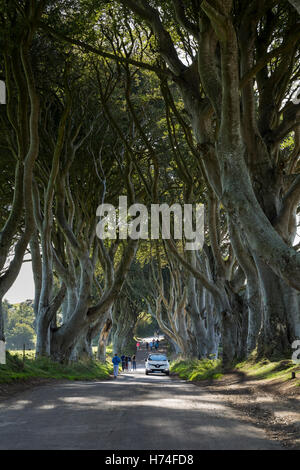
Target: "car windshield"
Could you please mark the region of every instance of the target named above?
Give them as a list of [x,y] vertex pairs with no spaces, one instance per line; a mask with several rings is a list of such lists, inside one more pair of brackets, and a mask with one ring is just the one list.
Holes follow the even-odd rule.
[[153,361],[167,361],[167,360],[166,356],[162,355],[149,355],[148,360]]

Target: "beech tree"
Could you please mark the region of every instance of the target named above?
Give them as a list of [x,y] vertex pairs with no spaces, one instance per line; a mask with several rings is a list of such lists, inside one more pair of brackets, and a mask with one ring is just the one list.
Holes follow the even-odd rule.
[[[113,193],[117,194],[116,183],[120,191],[120,179],[115,179],[115,167],[100,132],[107,123],[100,120],[101,112],[97,113],[98,102],[93,93],[93,102],[82,97],[73,90],[73,99],[69,98],[71,91],[67,89],[62,101],[57,98],[59,106],[47,107],[45,133],[50,151],[50,167],[45,171],[44,189],[36,191],[35,199],[36,219],[41,241],[42,263],[42,277],[37,318],[37,354],[50,354],[52,358],[61,361],[87,354],[91,356],[91,342],[101,327],[103,318],[109,311],[121,288],[125,276],[135,253],[137,241],[121,244],[118,239],[108,246],[96,237],[96,210],[100,202],[107,198],[113,203]],[[53,296],[53,271],[57,274],[61,284],[60,290]],[[58,326],[55,321],[55,313],[62,304],[63,323]],[[101,264],[103,282],[97,280],[95,275],[97,263]],[[123,184],[130,183],[130,174],[125,172],[127,180]],[[44,196],[44,203],[40,203],[40,191]],[[97,290],[97,296],[93,296],[93,285]],[[116,264],[116,254],[120,261]],[[56,117],[51,120],[51,113]]]
[[[0,233],[0,340],[5,340],[3,320],[1,307],[4,296],[14,282],[21,268],[24,255],[34,229],[32,190],[33,170],[39,151],[38,121],[39,115],[39,102],[30,54],[30,50],[35,32],[46,1],[33,2],[29,1],[25,2],[21,15],[15,5],[10,2],[2,1],[0,7],[1,37],[1,68],[5,82],[7,97],[7,104],[1,106],[1,126],[3,133],[1,137],[1,153],[5,153],[2,162],[4,172],[8,162],[14,170],[14,176],[12,184],[13,190],[11,195],[10,206],[5,218],[1,220],[2,226]],[[8,203],[6,200],[3,207],[7,208]]]
[[[24,4],[3,2],[2,22],[9,25],[10,36],[3,36],[3,59],[0,66],[8,88],[8,105],[1,109],[1,149],[3,174],[9,181],[1,209],[2,230],[0,249],[1,266],[0,291],[1,298],[16,278],[29,242],[33,262],[36,290],[34,303],[37,322],[37,354],[48,354],[60,361],[91,354],[91,340],[100,334],[98,357],[104,359],[107,339],[111,333],[117,350],[131,337],[138,310],[147,307],[176,348],[187,357],[216,357],[221,344],[224,366],[243,359],[256,350],[259,355],[270,357],[289,356],[293,339],[300,338],[300,254],[296,238],[300,196],[299,161],[300,138],[299,67],[299,1],[252,0],[246,4],[239,0],[169,0],[165,2],[137,0],[34,2],[27,0]],[[148,208],[154,203],[205,204],[205,238],[202,250],[191,252],[185,250],[186,240],[169,239],[157,244],[136,241],[98,240],[96,236],[96,208],[103,200],[117,206],[119,195],[127,195],[130,202],[141,202]],[[138,272],[145,280],[148,290],[135,288],[137,274],[131,263],[145,256]],[[134,289],[136,304],[131,302],[130,290]],[[62,323],[57,321],[57,312],[62,312]]]
[[[299,203],[298,155],[299,151],[299,105],[293,102],[292,97],[298,72],[299,44],[298,18],[293,7],[287,2],[267,1],[263,2],[253,1],[246,5],[240,1],[165,2],[142,2],[131,0],[118,1],[124,8],[124,15],[131,29],[147,26],[155,38],[155,46],[152,42],[137,66],[152,69],[167,80],[175,82],[180,91],[198,149],[198,154],[206,179],[216,198],[225,208],[229,223],[238,234],[244,254],[248,252],[257,274],[262,301],[263,323],[260,336],[260,351],[269,355],[289,351],[291,339],[299,335],[299,298],[296,293],[300,285],[299,255],[292,245],[295,236],[296,220],[295,216]],[[119,62],[133,62],[136,57],[113,53],[110,57]],[[289,153],[281,146],[291,132],[294,136],[294,143]],[[107,52],[94,47],[93,52],[103,55]],[[250,262],[243,265],[250,277]],[[287,304],[291,301],[296,308],[295,314]],[[75,40],[84,49],[86,43]],[[278,293],[277,299],[272,296],[274,292]]]

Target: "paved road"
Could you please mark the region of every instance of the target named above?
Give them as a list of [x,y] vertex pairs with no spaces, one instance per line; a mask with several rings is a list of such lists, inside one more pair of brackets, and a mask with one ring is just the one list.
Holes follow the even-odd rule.
[[225,449],[280,449],[279,444],[269,440],[264,431],[248,424],[231,409],[223,405],[222,396],[210,394],[191,384],[159,375],[144,376],[144,371],[141,367],[137,372],[123,374],[116,380],[93,382],[62,383],[40,386],[0,404],[0,449],[86,449],[137,450],[142,449],[165,450]]

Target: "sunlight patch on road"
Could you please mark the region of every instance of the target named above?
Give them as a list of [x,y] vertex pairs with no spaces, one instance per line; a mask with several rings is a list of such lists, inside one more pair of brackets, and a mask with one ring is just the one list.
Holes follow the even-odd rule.
[[42,405],[37,408],[41,410],[47,410],[54,409],[58,406],[54,404],[45,404],[47,405]]
[[150,399],[143,396],[137,396],[135,400],[133,396],[126,401],[114,400],[109,399],[110,397],[100,400],[98,396],[93,397],[81,396],[61,397],[60,401],[70,405],[82,407],[86,406],[88,407],[92,405],[94,409],[98,409],[112,408],[116,409],[123,408],[134,408],[138,407],[143,408],[151,408],[153,409],[160,408],[172,410],[215,410],[224,410],[224,405],[216,402],[205,397],[205,401],[201,401],[197,395],[192,396],[190,395],[182,395],[179,397],[170,398],[170,397],[163,398],[161,395],[156,398],[152,395]]
[[99,397],[88,397],[84,396],[78,397],[74,396],[76,397],[71,396],[73,397],[61,397],[60,400],[66,403],[79,404],[81,403],[89,405],[90,404],[94,405],[94,404],[98,405],[100,400]]
[[5,408],[5,410],[21,410],[25,408],[25,406],[33,404],[32,403],[32,401],[28,400],[18,400],[17,402],[12,405],[8,406],[5,403],[0,406],[0,409]]

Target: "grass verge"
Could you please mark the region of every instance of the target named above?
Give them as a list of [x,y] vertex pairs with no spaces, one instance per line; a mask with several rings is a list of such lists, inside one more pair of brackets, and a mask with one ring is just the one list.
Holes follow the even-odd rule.
[[221,360],[211,360],[207,359],[201,360],[185,360],[179,358],[171,364],[170,372],[179,376],[180,378],[191,381],[198,381],[210,379],[217,379],[223,376],[222,375]]
[[253,358],[249,358],[249,359],[236,365],[234,368],[240,371],[247,375],[248,377],[252,377],[258,380],[271,380],[275,379],[279,380],[283,382],[291,380],[291,373],[294,372],[296,373],[296,377],[294,385],[300,386],[300,367],[291,360],[285,359],[274,361],[273,362],[267,359],[257,361]]
[[111,365],[109,363],[103,364],[99,362],[90,360],[90,361],[74,363],[66,365],[56,363],[47,358],[40,358],[36,359],[26,356],[24,363],[18,354],[12,354],[7,352],[7,365],[0,365],[0,383],[10,383],[22,380],[22,381],[34,378],[47,378],[77,380],[108,379],[113,370]]
[[[265,380],[270,381],[275,380],[281,383],[286,383],[290,382],[292,386],[300,386],[300,369],[299,365],[295,364],[290,360],[284,359],[272,362],[267,359],[256,361],[254,357],[251,358],[234,366],[231,372],[235,370],[241,372],[246,376],[258,380]],[[191,381],[198,381],[210,379],[220,379],[225,373],[222,369],[221,360],[211,360],[207,359],[201,360],[187,360],[179,358],[171,364],[171,373],[179,376],[180,378]],[[291,380],[292,371],[296,373],[296,378]]]

